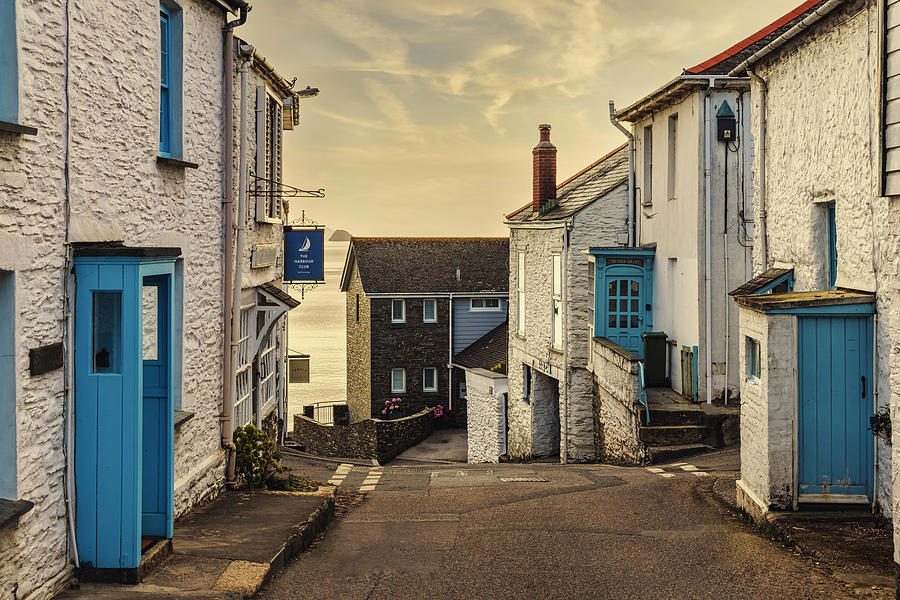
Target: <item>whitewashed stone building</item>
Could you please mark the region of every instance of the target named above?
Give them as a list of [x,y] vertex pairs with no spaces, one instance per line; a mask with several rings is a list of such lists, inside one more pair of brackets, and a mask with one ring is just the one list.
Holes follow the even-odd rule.
[[[233,379],[224,367],[229,344],[222,331],[231,320],[222,303],[232,284],[225,281],[228,213],[236,207],[238,153],[233,150],[232,88],[231,29],[245,19],[248,5],[242,0],[140,0],[84,6],[9,0],[0,3],[0,582],[0,600],[50,598],[69,582],[77,566],[83,578],[102,569],[124,580],[132,579],[141,560],[142,536],[172,538],[174,519],[219,491],[226,481],[232,420]],[[264,69],[257,75],[283,99],[289,95],[282,80]],[[276,266],[247,279],[254,287],[275,280],[280,274]]]
[[626,233],[628,209],[628,152],[625,146],[618,148],[559,185],[556,181],[556,149],[549,141],[550,125],[540,125],[540,143],[534,149],[533,202],[506,217],[510,232],[510,308],[508,356],[509,434],[507,449],[510,456],[520,458],[560,456],[562,461],[590,461],[596,458],[593,409],[593,382],[588,367],[590,351],[592,311],[588,249],[593,246],[615,246]]
[[[900,186],[896,186],[897,127],[897,57],[898,3],[853,0],[832,2],[806,2],[811,8],[802,24],[764,47],[743,68],[752,75],[753,131],[757,151],[754,163],[757,232],[754,253],[755,273],[783,273],[791,280],[794,292],[773,294],[752,282],[739,291],[742,413],[742,474],[737,486],[739,504],[758,519],[774,510],[795,510],[807,503],[857,504],[891,516],[896,508],[896,455],[899,439],[895,433],[893,449],[870,431],[869,417],[889,406],[895,422],[898,406],[896,383],[900,368],[897,290],[900,278],[896,257],[900,251]],[[900,547],[895,524],[895,563]]]

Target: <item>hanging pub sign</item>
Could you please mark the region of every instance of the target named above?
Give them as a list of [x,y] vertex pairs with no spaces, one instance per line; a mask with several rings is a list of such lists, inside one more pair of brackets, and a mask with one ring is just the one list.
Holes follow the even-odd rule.
[[307,282],[312,281],[319,282],[324,281],[324,228],[285,228],[284,237],[284,261],[284,281],[291,282]]
[[310,383],[310,359],[309,355],[292,355],[288,357],[288,371],[289,375],[288,379],[289,383]]

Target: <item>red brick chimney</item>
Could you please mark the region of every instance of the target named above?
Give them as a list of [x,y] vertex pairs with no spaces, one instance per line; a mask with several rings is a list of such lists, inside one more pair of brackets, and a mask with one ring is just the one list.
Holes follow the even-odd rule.
[[547,124],[539,124],[540,140],[533,150],[533,192],[532,211],[538,213],[548,202],[556,199],[556,177],[557,173],[556,162],[557,149],[550,141],[550,132],[551,126]]

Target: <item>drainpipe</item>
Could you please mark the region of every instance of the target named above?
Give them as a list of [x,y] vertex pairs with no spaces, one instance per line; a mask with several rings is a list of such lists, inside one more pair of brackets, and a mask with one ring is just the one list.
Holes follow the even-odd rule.
[[564,246],[561,278],[562,290],[562,316],[561,321],[562,327],[564,360],[563,369],[563,399],[564,413],[563,417],[564,427],[562,460],[562,464],[568,464],[568,439],[569,435],[568,406],[569,372],[568,323],[568,256],[570,248],[570,232],[574,225],[574,215],[571,220],[565,223],[564,232]]
[[610,121],[615,127],[625,135],[628,140],[629,152],[628,191],[629,196],[628,207],[628,217],[629,221],[628,234],[628,247],[634,247],[638,245],[637,236],[637,213],[635,187],[635,175],[634,171],[635,155],[636,150],[633,133],[619,123],[615,116],[615,108],[614,101],[610,100],[609,103]]
[[768,249],[766,221],[767,217],[766,208],[766,162],[767,116],[767,82],[749,67],[745,70],[753,82],[759,85],[760,91],[760,106],[759,110],[760,120],[760,130],[758,142],[759,152],[759,211],[760,245],[762,271],[768,270]]
[[728,282],[729,268],[728,223],[728,189],[729,185],[728,176],[728,166],[729,152],[728,143],[726,140],[724,152],[724,203],[723,248],[724,270],[724,330],[725,352],[724,356],[725,364],[725,380],[723,396],[724,404],[728,405],[729,394],[730,390],[729,385],[729,352],[730,348],[729,307],[729,286]]
[[[241,78],[239,143],[239,156],[238,193],[239,197],[237,219],[234,228],[237,233],[234,266],[234,276],[231,318],[231,345],[230,349],[231,361],[228,388],[234,391],[240,336],[240,295],[242,287],[242,271],[245,225],[247,217],[248,165],[246,143],[248,111],[247,102],[247,67],[252,63],[253,47],[248,45],[241,45],[240,52],[242,59],[239,70]],[[228,418],[224,423],[223,437],[227,436],[227,441],[230,455],[226,471],[226,485],[235,485],[235,471],[236,449],[232,440],[234,427],[233,414],[233,397],[226,407]]]
[[223,277],[223,331],[223,401],[221,421],[221,443],[228,453],[226,464],[226,482],[233,485],[235,478],[236,448],[233,441],[233,412],[234,364],[231,344],[232,332],[232,315],[234,308],[231,291],[234,256],[234,180],[233,171],[234,149],[233,99],[234,89],[234,43],[233,30],[246,22],[250,8],[246,5],[240,8],[239,18],[226,24],[223,29],[224,69],[224,170],[223,229],[224,240]]
[[705,349],[704,353],[706,371],[705,376],[707,404],[711,404],[712,400],[711,355],[712,340],[711,335],[711,203],[711,92],[715,85],[715,77],[710,77],[705,97],[704,113],[705,127],[705,140],[704,153],[705,169],[704,173],[705,187],[705,303]]
[[[878,333],[878,313],[876,311],[873,317],[873,380],[870,387],[873,391],[873,414],[878,414],[878,383],[879,379],[878,374],[879,370],[877,346]],[[879,449],[878,436],[873,435],[874,451],[873,479],[874,485],[871,507],[874,513],[876,508],[878,499],[879,455]]]
[[449,297],[448,311],[449,313],[449,328],[448,351],[448,411],[452,411],[452,388],[453,360],[453,300],[454,294],[450,292]]

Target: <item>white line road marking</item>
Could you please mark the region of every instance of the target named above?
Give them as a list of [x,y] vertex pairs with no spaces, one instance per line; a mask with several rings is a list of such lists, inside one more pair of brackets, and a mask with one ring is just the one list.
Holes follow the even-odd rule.
[[672,478],[676,476],[675,474],[669,473],[661,473],[660,475],[665,478]]
[[685,465],[680,466],[681,469],[689,472],[698,471],[697,467],[694,466],[689,464],[685,464]]
[[340,486],[343,482],[347,475],[351,471],[353,466],[352,464],[342,463],[336,468],[335,472],[332,477],[328,482],[328,483],[336,486]]
[[382,475],[383,471],[381,467],[370,469],[367,475],[359,489],[362,492],[374,490]]
[[656,467],[648,467],[647,470],[652,473],[663,473],[664,469]]
[[672,463],[668,466],[676,467],[681,466],[686,464],[688,463],[680,462],[678,463]]
[[696,476],[708,476],[708,473],[700,471],[692,471],[692,474]]

